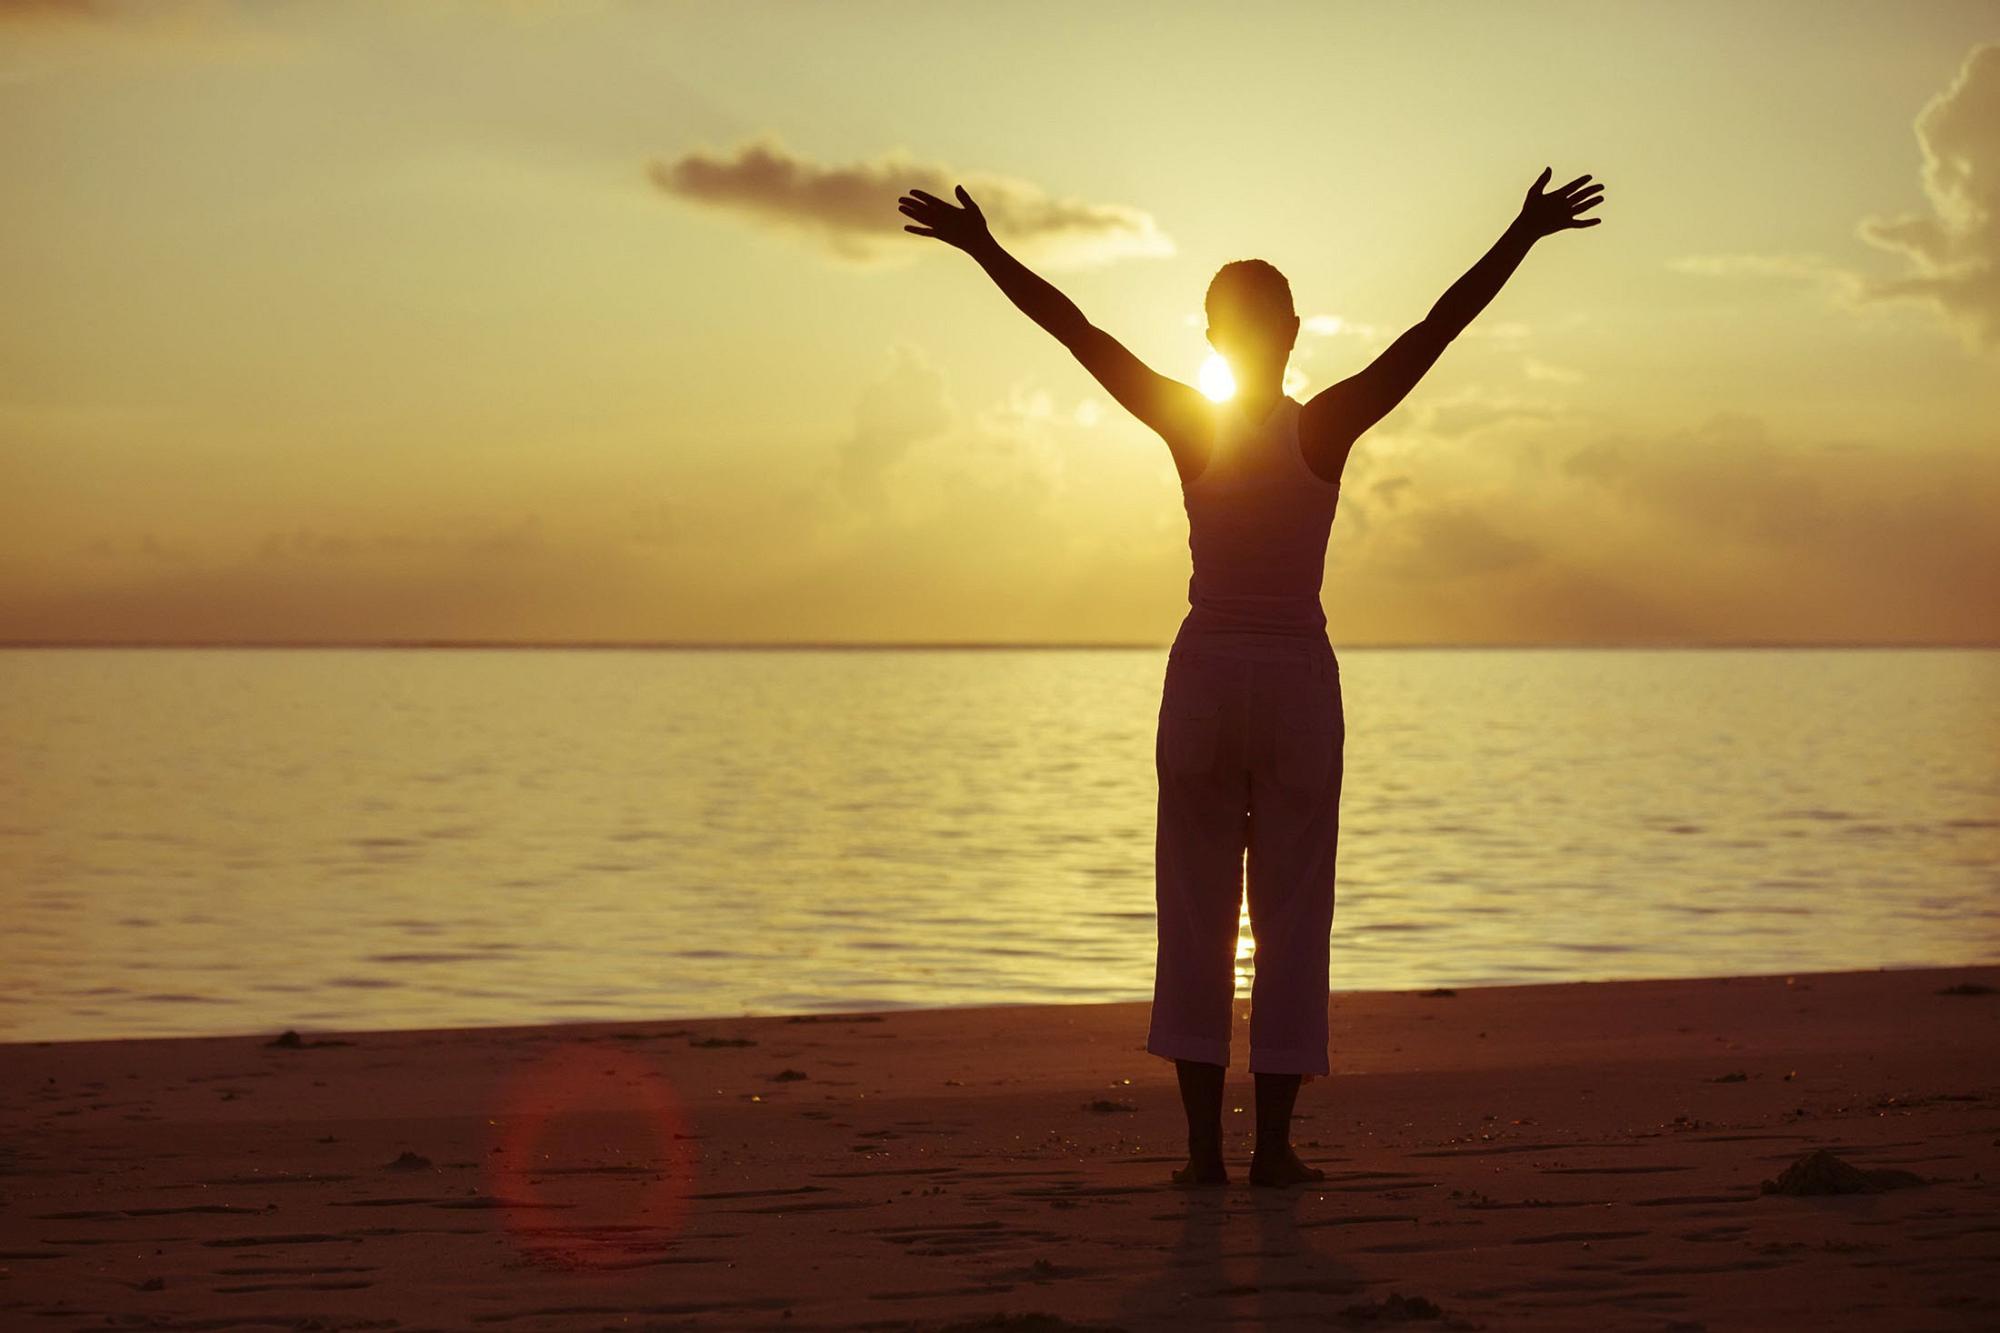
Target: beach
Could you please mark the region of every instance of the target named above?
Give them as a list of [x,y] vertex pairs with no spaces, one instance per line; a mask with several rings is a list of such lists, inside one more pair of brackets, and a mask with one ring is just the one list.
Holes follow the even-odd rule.
[[[10,1044],[0,1048],[0,1327],[164,1329],[1047,1328],[1401,1327],[1477,1329],[1994,1328],[2000,1314],[2000,967],[1962,967],[1334,994],[1332,1076],[1302,1089],[1293,1137],[1326,1182],[1282,1192],[1247,1185],[1252,1086],[1241,1028],[1225,1106],[1232,1185],[1194,1192],[1167,1183],[1185,1148],[1171,1065],[1143,1052],[1146,1004],[1038,1005],[800,1016]],[[1765,1191],[1804,1179],[1851,1193]]]

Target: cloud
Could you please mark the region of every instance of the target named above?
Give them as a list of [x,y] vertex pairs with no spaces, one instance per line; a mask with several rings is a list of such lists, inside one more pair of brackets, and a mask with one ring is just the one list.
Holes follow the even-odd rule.
[[1837,305],[1853,310],[1863,298],[1866,284],[1861,275],[1817,254],[1773,254],[1734,253],[1682,256],[1669,261],[1667,267],[1674,271],[1700,276],[1729,278],[1744,277],[1797,281],[1816,286]]
[[1648,439],[1613,435],[1593,441],[1562,459],[1559,470],[1588,484],[1630,521],[1665,525],[1711,547],[1821,567],[1828,578],[1812,595],[1837,594],[1842,580],[1902,571],[1911,593],[1953,583],[1952,596],[1991,591],[1989,622],[2000,639],[2000,532],[1989,520],[2000,503],[2000,455],[1989,441],[1960,444],[1910,443],[1891,447],[1775,438],[1760,417],[1724,411],[1691,428]]
[[1522,372],[1528,379],[1564,384],[1581,382],[1585,378],[1582,372],[1566,367],[1559,366],[1544,362],[1530,356],[1522,358]]
[[670,162],[654,160],[647,175],[661,191],[696,204],[732,212],[755,223],[804,234],[841,261],[865,266],[916,254],[938,243],[903,231],[910,220],[897,209],[897,200],[914,187],[952,201],[954,184],[966,185],[997,237],[1024,258],[1058,267],[1090,266],[1129,257],[1169,255],[1175,248],[1148,213],[1126,206],[1052,198],[1036,185],[1015,178],[949,169],[917,161],[899,148],[875,160],[843,166],[822,166],[789,151],[772,135],[765,135],[724,156],[697,149]]
[[112,14],[100,0],[0,0],[0,22],[29,23],[33,22],[56,23],[111,18]]
[[1514,420],[1548,420],[1556,416],[1556,409],[1548,403],[1488,394],[1478,390],[1466,390],[1435,401],[1426,401],[1415,406],[1414,411],[1420,430],[1438,437],[1453,438],[1483,430],[1499,423]]
[[234,26],[245,16],[239,0],[176,0],[170,4],[159,4],[146,0],[0,0],[0,25],[10,25],[16,33],[40,28],[58,32],[99,32],[113,30],[170,39],[209,35]]
[[1532,328],[1522,321],[1504,321],[1484,322],[1476,321],[1465,329],[1465,335],[1510,344],[1522,342],[1531,336]]
[[1447,501],[1419,511],[1395,529],[1395,535],[1378,566],[1398,578],[1435,582],[1505,572],[1543,558],[1535,541],[1506,532],[1498,525],[1506,519]]
[[2000,44],[1985,43],[1971,50],[1953,83],[1924,107],[1914,126],[1923,153],[1922,181],[1932,214],[1865,219],[1859,228],[1863,240],[1911,260],[1911,272],[1899,278],[1869,284],[1866,294],[1870,299],[1916,298],[1929,301],[1960,327],[1970,344],[1986,348],[2000,347]]
[[79,545],[79,549],[93,561],[113,561],[179,563],[195,558],[199,552],[193,544],[176,539],[162,539],[155,531],[147,530],[134,535],[118,535],[100,534]]
[[869,506],[881,501],[885,476],[920,441],[940,434],[952,426],[959,414],[946,388],[943,375],[914,346],[899,342],[891,348],[891,364],[883,375],[865,387],[856,406],[854,431],[837,446],[833,477],[838,493],[851,504]]
[[658,500],[630,507],[624,538],[635,546],[669,548],[676,544],[682,537],[686,521],[682,512],[682,504]]
[[[255,0],[174,0],[171,5],[155,0],[0,0],[0,21],[41,22],[84,21],[142,23],[161,19],[161,10],[180,10],[182,18],[218,23],[267,6]],[[427,0],[421,5],[398,0],[378,1],[377,8],[387,15],[399,10],[448,14],[454,10],[475,17],[497,17],[532,26],[611,8],[614,0],[598,0],[593,4],[580,0]]]
[[1391,475],[1375,482],[1370,493],[1371,497],[1386,507],[1394,507],[1398,499],[1413,483],[1408,475]]
[[1822,256],[1811,255],[1737,253],[1683,256],[1669,261],[1668,267],[1674,271],[1707,276],[1737,276],[1742,275],[1816,279],[1844,275],[1844,271]]
[[1989,516],[2000,509],[2000,448],[1993,434],[1883,443],[1781,434],[1756,415],[1724,411],[1676,430],[1622,430],[1588,413],[1562,412],[1547,419],[1498,422],[1473,436],[1447,437],[1412,426],[1393,441],[1365,438],[1350,462],[1331,544],[1324,601],[1338,642],[1588,643],[1765,642],[2000,642],[2000,532]]
[[[560,454],[546,476],[420,497],[401,522],[343,524],[329,501],[228,527],[181,502],[128,511],[129,522],[17,532],[0,552],[0,626],[25,639],[985,641],[1166,642],[1184,612],[1189,550],[1170,457],[1157,438],[1118,411],[1093,428],[1076,423],[1063,380],[1015,382],[990,399],[969,399],[916,347],[898,343],[804,463],[779,442],[725,451],[649,450],[584,483]],[[1873,442],[1784,434],[1756,415],[1721,412],[1668,431],[1631,430],[1574,407],[1506,416],[1510,400],[1466,398],[1453,406],[1502,414],[1463,432],[1415,413],[1399,432],[1370,432],[1349,462],[1322,594],[1335,643],[1991,642],[2000,635],[2000,440],[1993,431]]]
[[541,517],[530,512],[509,523],[478,532],[456,535],[433,532],[392,532],[363,537],[345,533],[320,531],[306,525],[271,531],[258,541],[253,555],[258,562],[282,564],[305,562],[363,560],[386,556],[424,556],[456,559],[497,556],[511,558],[533,556],[549,548]]
[[118,62],[141,69],[192,63],[268,63],[293,59],[300,53],[299,41],[268,13],[233,0],[172,0],[168,4],[142,0],[0,0],[0,28],[18,60],[0,73],[0,84],[62,79],[73,70],[78,59]]
[[[1316,314],[1305,317],[1301,323],[1301,335],[1325,337],[1351,336],[1366,339],[1373,339],[1380,336],[1375,326],[1352,321],[1338,315]],[[1192,322],[1200,323],[1205,322],[1198,314]]]
[[1884,301],[1917,300],[1931,305],[1957,326],[1969,350],[2000,348],[2000,44],[1986,43],[1971,50],[1950,86],[1926,103],[1913,125],[1922,152],[1922,182],[1932,213],[1864,218],[1856,232],[1866,243],[1909,260],[1909,272],[1893,278],[1871,277],[1818,254],[1723,254],[1683,256],[1668,262],[1673,271],[1716,277],[1767,277],[1808,282],[1819,287],[1838,305],[1853,310]]

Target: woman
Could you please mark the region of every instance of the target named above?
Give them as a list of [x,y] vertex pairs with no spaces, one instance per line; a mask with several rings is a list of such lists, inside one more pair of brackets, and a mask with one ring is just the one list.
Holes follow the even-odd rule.
[[1256,1083],[1256,1142],[1249,1174],[1253,1185],[1286,1186],[1324,1178],[1299,1160],[1288,1141],[1293,1105],[1303,1077],[1328,1074],[1328,971],[1345,729],[1337,664],[1319,601],[1324,556],[1346,459],[1358,437],[1399,403],[1449,344],[1494,297],[1537,239],[1602,221],[1578,216],[1605,197],[1587,174],[1551,192],[1545,167],[1502,236],[1420,321],[1363,370],[1300,404],[1282,393],[1283,375],[1300,327],[1286,278],[1261,259],[1224,264],[1207,291],[1208,341],[1229,364],[1237,391],[1220,404],[1147,366],[995,242],[977,205],[961,185],[956,206],[915,188],[898,202],[909,232],[939,239],[970,254],[1022,311],[1066,346],[1111,396],[1165,440],[1179,473],[1191,535],[1190,607],[1169,654],[1156,742],[1159,794],[1156,848],[1157,959],[1148,1050],[1175,1062],[1188,1125],[1189,1163],[1172,1174],[1180,1185],[1226,1184],[1220,1109],[1230,1048],[1235,951],[1245,874],[1255,954],[1248,1062]]

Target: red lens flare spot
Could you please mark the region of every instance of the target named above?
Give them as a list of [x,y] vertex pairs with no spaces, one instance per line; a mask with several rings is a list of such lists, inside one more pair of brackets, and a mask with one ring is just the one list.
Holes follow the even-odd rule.
[[688,1212],[698,1157],[693,1133],[667,1079],[649,1057],[605,1041],[567,1040],[528,1059],[503,1079],[499,1103],[488,1124],[487,1175],[495,1208],[515,1247],[531,1261],[558,1268],[608,1271],[645,1269],[678,1244]]

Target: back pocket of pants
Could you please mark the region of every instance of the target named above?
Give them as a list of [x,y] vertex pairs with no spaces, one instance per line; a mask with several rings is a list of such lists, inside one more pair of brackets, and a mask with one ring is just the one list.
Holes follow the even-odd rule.
[[1277,736],[1276,777],[1281,784],[1310,791],[1321,790],[1338,779],[1343,761],[1344,719],[1337,710],[1300,720],[1297,725],[1282,728]]
[[1159,758],[1162,771],[1186,775],[1209,773],[1218,766],[1223,715],[1221,684],[1212,664],[1196,659],[1177,658],[1170,661],[1165,681],[1159,721]]
[[1189,775],[1207,774],[1216,768],[1220,749],[1222,713],[1219,699],[1194,699],[1179,701],[1169,699],[1163,707],[1160,718],[1160,754],[1163,767],[1170,772]]

